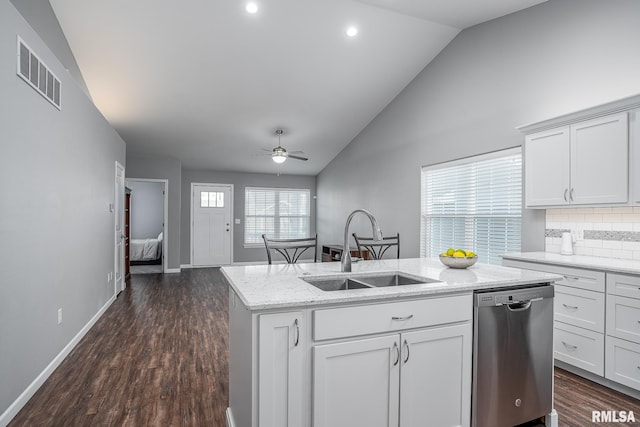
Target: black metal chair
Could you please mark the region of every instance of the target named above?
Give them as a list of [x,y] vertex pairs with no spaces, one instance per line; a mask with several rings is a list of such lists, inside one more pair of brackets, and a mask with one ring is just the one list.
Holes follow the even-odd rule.
[[379,241],[374,240],[373,237],[367,237],[359,236],[354,232],[353,235],[361,258],[363,258],[363,250],[367,250],[369,253],[371,258],[375,260],[381,259],[390,248],[397,247],[396,258],[400,258],[399,232],[395,236],[383,237],[383,240]]
[[268,259],[268,264],[272,264],[272,251],[275,251],[281,254],[289,264],[293,264],[297,262],[302,254],[308,249],[312,248],[314,255],[314,262],[317,262],[317,234],[312,237],[307,238],[287,239],[272,239],[263,234],[262,237],[264,241]]

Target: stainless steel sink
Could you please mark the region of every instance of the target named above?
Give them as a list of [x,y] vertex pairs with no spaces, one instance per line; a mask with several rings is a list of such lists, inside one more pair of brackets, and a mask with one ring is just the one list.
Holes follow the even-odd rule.
[[426,283],[432,283],[437,281],[429,279],[423,278],[417,280],[411,277],[397,273],[392,274],[388,274],[376,276],[360,277],[359,280],[367,284],[377,287],[398,286],[419,284]]
[[436,280],[424,278],[417,279],[403,274],[391,272],[377,275],[353,275],[346,277],[332,279],[328,279],[320,277],[309,277],[303,278],[304,281],[324,291],[331,291],[355,289],[362,289],[380,287],[399,286],[420,284],[437,282]]
[[322,279],[304,278],[303,280],[324,291],[335,291],[340,290],[359,289],[363,289],[370,288],[373,286],[358,281],[347,278],[333,279]]

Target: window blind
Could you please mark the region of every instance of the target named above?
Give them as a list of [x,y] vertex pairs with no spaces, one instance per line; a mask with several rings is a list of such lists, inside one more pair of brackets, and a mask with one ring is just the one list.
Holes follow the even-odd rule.
[[521,245],[522,191],[522,160],[520,148],[516,148],[422,168],[421,211],[421,257],[437,256],[450,247],[471,250],[478,254],[479,262],[494,264],[501,264],[500,254],[507,252],[519,252]]
[[309,237],[310,231],[310,189],[287,189],[246,187],[245,192],[245,220],[244,241],[245,245],[263,245],[262,234],[266,234],[268,237],[280,239],[299,238]]

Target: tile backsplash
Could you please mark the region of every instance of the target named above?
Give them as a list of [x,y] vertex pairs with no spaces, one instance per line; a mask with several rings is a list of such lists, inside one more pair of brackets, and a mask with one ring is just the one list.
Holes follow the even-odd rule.
[[577,255],[584,255],[627,259],[640,260],[640,207],[614,207],[610,208],[562,208],[546,209],[545,251],[560,253],[561,238],[562,232],[573,232],[573,252]]

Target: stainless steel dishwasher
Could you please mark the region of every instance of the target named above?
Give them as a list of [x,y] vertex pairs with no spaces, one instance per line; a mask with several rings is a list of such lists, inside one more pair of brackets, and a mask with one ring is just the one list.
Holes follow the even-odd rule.
[[543,417],[552,411],[553,375],[553,305],[554,287],[546,283],[526,287],[486,291],[474,293],[474,344],[473,367],[472,423],[476,427],[511,427]]

